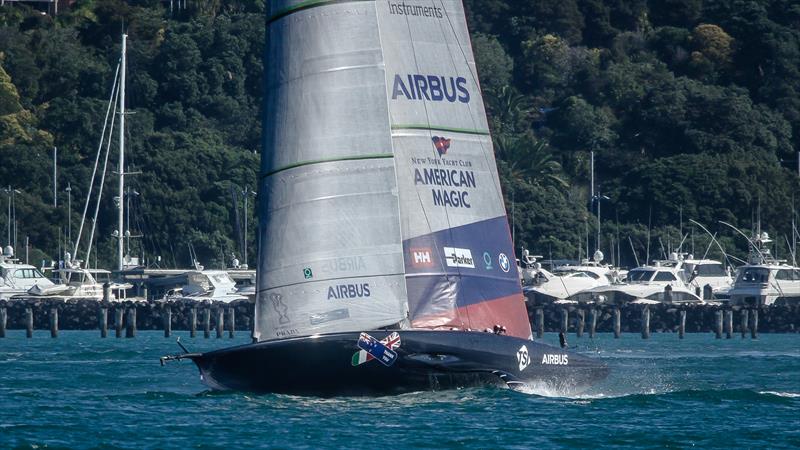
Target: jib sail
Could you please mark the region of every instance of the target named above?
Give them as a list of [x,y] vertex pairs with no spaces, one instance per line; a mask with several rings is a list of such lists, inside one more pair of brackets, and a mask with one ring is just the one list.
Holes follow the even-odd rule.
[[399,192],[407,291],[412,326],[430,328],[462,328],[483,329],[497,324],[505,326],[511,335],[528,338],[531,332],[521,291],[495,160],[464,13],[461,1],[387,0],[376,2],[383,46],[391,132]]

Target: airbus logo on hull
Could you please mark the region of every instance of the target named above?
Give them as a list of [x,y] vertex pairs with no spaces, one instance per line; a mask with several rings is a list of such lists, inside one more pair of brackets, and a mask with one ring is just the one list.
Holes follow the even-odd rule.
[[467,80],[463,77],[449,77],[434,75],[408,74],[403,76],[396,74],[394,78],[392,95],[392,99],[404,98],[408,100],[426,100],[436,102],[446,101],[452,103],[456,102],[469,103],[471,96],[467,86]]

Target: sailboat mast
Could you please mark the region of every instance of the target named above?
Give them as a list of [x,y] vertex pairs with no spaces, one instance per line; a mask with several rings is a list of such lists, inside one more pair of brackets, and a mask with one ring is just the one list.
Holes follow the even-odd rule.
[[123,248],[124,226],[124,152],[125,126],[125,95],[126,73],[126,46],[127,34],[122,34],[121,65],[120,92],[119,99],[120,116],[119,161],[119,194],[118,227],[118,270],[123,270]]

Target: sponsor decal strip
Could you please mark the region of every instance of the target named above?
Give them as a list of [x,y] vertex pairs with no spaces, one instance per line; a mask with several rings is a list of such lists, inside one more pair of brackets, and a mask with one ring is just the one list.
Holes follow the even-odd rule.
[[375,1],[373,0],[310,0],[279,10],[267,18],[267,25],[269,25],[273,22],[279,19],[296,12],[308,9],[332,4],[369,1]]
[[335,158],[311,160],[294,163],[262,174],[260,179],[262,179],[283,171],[299,167],[310,165],[328,163],[333,162],[361,160],[394,158],[394,155],[389,153],[380,153],[378,154],[369,154]]
[[391,126],[392,130],[418,130],[437,131],[452,132],[464,134],[482,135],[489,136],[490,132],[487,130],[471,129],[450,127],[418,124],[397,124]]

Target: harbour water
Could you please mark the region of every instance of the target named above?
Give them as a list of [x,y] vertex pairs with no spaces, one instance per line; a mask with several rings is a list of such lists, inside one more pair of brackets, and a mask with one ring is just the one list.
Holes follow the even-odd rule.
[[[439,392],[421,392],[394,397],[327,399],[233,393],[215,394],[206,392],[193,365],[187,361],[159,367],[158,356],[178,351],[173,339],[164,339],[162,332],[140,332],[136,339],[99,339],[97,331],[65,331],[55,340],[45,331],[36,331],[32,339],[26,339],[24,330],[12,330],[0,343],[0,448],[187,448],[473,448],[600,447],[800,447],[800,337],[796,334],[762,334],[759,339],[715,339],[709,334],[688,334],[683,341],[673,334],[655,334],[647,341],[634,334],[624,334],[620,340],[605,332],[593,339],[570,337],[570,344],[607,362],[613,370],[607,382],[578,397],[562,397],[560,393],[534,388],[525,393],[489,388]],[[175,332],[190,350],[198,351],[248,342],[247,334],[240,331],[235,339],[189,339],[188,332]],[[549,332],[543,340],[555,345],[558,337]]]

